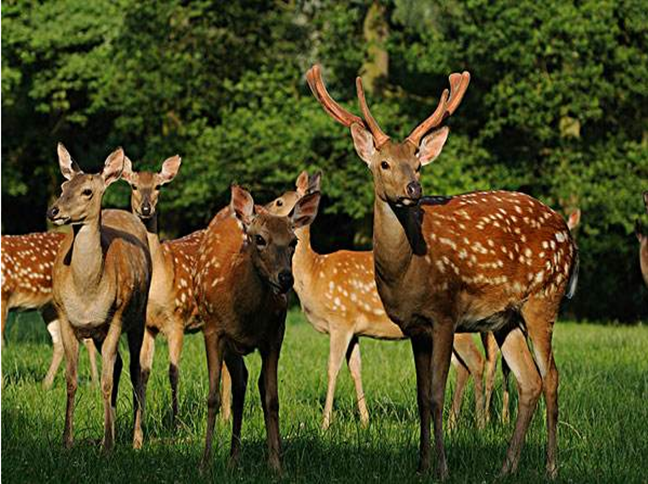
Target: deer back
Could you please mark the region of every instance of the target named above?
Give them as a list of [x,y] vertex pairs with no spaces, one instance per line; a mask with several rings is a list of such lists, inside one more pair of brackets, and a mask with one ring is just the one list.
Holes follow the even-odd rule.
[[193,285],[193,271],[204,232],[204,230],[199,230],[181,238],[162,242],[162,250],[166,258],[171,261],[173,269],[173,292],[172,296],[174,311],[184,323],[185,329],[189,331],[197,330],[202,327],[202,322],[198,316],[198,312]]
[[52,275],[53,265],[60,245],[65,238],[65,234],[56,232],[44,232],[13,236],[2,236],[1,240],[2,250],[1,254],[2,292],[2,300],[8,309],[37,309],[52,301]]

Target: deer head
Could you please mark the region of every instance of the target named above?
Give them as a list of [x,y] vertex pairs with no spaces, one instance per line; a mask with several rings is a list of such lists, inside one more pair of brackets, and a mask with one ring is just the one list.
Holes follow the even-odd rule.
[[170,182],[174,179],[179,171],[181,164],[181,159],[179,154],[165,160],[162,165],[162,169],[157,173],[145,171],[141,172],[133,172],[131,160],[125,156],[122,177],[131,187],[131,205],[133,213],[143,220],[149,219],[155,216],[161,187]]
[[328,93],[321,77],[321,66],[315,65],[306,73],[307,81],[313,93],[328,114],[340,123],[350,128],[356,152],[372,171],[376,196],[384,201],[400,206],[414,206],[422,196],[422,189],[419,182],[420,168],[437,158],[446,142],[449,131],[447,127],[439,127],[446,117],[452,115],[459,105],[470,82],[470,74],[466,71],[461,74],[454,73],[449,76],[451,90],[444,89],[435,112],[412,131],[405,141],[399,143],[391,140],[381,129],[373,117],[366,102],[361,77],[356,78],[356,88],[363,119],[348,112],[335,102]]
[[61,185],[62,193],[50,208],[47,213],[48,218],[56,225],[70,224],[74,225],[83,224],[98,219],[101,212],[101,201],[106,188],[120,178],[123,169],[124,159],[124,152],[120,147],[109,155],[105,162],[103,170],[100,174],[86,174],[82,172],[61,142],[57,148],[60,168],[63,175],[67,180]]
[[314,175],[310,177],[305,170],[301,172],[296,181],[296,189],[293,191],[288,191],[264,206],[271,213],[278,216],[288,216],[296,205],[297,201],[306,195],[311,193],[320,192],[321,178],[321,172],[318,172]]
[[316,217],[320,198],[319,192],[309,194],[298,200],[289,216],[275,216],[263,207],[255,207],[253,199],[249,192],[238,186],[232,186],[232,193],[231,206],[233,212],[241,223],[245,234],[246,246],[249,251],[252,262],[259,275],[272,286],[276,293],[286,293],[291,289],[294,281],[292,273],[292,259],[297,242],[294,230],[311,224]]

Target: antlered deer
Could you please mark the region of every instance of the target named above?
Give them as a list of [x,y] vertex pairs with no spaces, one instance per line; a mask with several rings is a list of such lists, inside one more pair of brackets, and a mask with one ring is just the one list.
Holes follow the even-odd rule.
[[[648,286],[648,235],[644,234],[641,226],[639,220],[637,220],[635,228],[635,233],[640,244],[639,256],[640,260],[640,266],[643,278],[646,285]],[[643,192],[643,198],[647,214],[648,212],[648,191]]]
[[130,355],[130,374],[133,387],[134,424],[133,447],[140,448],[143,440],[141,424],[145,398],[141,385],[139,356],[142,343],[151,270],[151,262],[144,225],[133,215],[121,210],[101,210],[101,201],[106,188],[120,178],[124,161],[124,151],[120,148],[107,157],[102,173],[92,175],[83,173],[63,145],[58,144],[59,167],[66,180],[62,185],[62,194],[48,211],[48,218],[57,225],[70,224],[74,230],[64,239],[56,258],[53,271],[53,298],[59,317],[66,358],[67,398],[65,425],[63,437],[65,447],[73,444],[73,420],[77,382],[78,338],[92,338],[98,346],[102,355],[101,387],[104,404],[104,429],[103,448],[107,451],[113,448],[115,436],[115,409],[122,364],[118,349],[121,332],[127,333]]
[[287,305],[287,292],[293,287],[292,258],[297,241],[294,230],[311,223],[317,212],[320,195],[315,193],[306,196],[297,202],[291,215],[282,217],[273,215],[261,207],[255,207],[251,194],[237,186],[233,186],[230,215],[218,214],[210,224],[202,240],[194,277],[196,296],[201,316],[205,322],[204,333],[208,364],[209,384],[207,431],[202,465],[207,465],[211,452],[215,417],[220,405],[218,389],[223,359],[227,363],[232,379],[233,409],[233,425],[230,456],[231,462],[236,462],[239,453],[242,416],[247,377],[243,356],[258,348],[262,359],[259,389],[265,420],[270,467],[277,472],[281,471],[280,456],[279,411],[277,367],[284,334]]
[[[558,375],[551,346],[553,329],[562,297],[575,291],[577,268],[577,249],[564,219],[546,205],[523,193],[501,191],[477,192],[448,197],[423,198],[419,177],[421,166],[430,163],[440,154],[449,132],[447,127],[438,128],[459,106],[470,80],[469,72],[450,74],[451,91],[444,90],[436,110],[401,143],[394,142],[383,133],[369,111],[360,79],[356,83],[363,119],[346,111],[331,98],[324,87],[319,66],[314,66],[306,76],[313,93],[329,115],[350,129],[356,151],[371,170],[375,191],[373,241],[376,285],[387,314],[411,340],[415,360],[420,420],[420,471],[430,468],[430,418],[434,424],[436,474],[445,479],[448,474],[443,437],[442,417],[445,388],[455,332],[494,332],[504,357],[518,381],[519,399],[516,426],[501,472],[506,475],[517,470],[524,438],[541,392],[544,391],[547,410],[547,473],[551,478],[557,475],[556,451]],[[533,344],[534,361],[526,336]]]
[[[58,249],[66,234],[55,232],[44,232],[1,237],[2,252],[2,286],[1,290],[2,304],[2,338],[9,310],[26,310],[37,309],[41,314],[52,339],[53,349],[52,361],[43,382],[45,390],[51,387],[63,357],[64,351],[60,335],[60,327],[55,309],[52,304],[52,269]],[[90,358],[92,385],[97,384],[96,350],[91,339],[83,339]]]
[[[178,411],[178,392],[179,366],[185,332],[194,332],[202,329],[203,324],[199,316],[193,289],[192,271],[204,230],[199,230],[181,238],[160,243],[158,232],[158,212],[157,208],[161,187],[172,181],[180,170],[181,158],[177,155],[164,161],[160,172],[156,173],[146,171],[140,172],[133,171],[131,162],[126,156],[122,177],[131,187],[131,211],[145,224],[153,269],[148,301],[146,326],[141,353],[142,375],[142,384],[145,391],[153,363],[156,335],[160,333],[167,337],[169,354],[169,377],[172,394],[172,422],[176,423]],[[229,374],[223,381],[223,400],[229,401]],[[229,405],[223,407],[229,410]]]
[[[323,417],[322,428],[327,429],[331,422],[337,376],[345,356],[355,387],[361,423],[367,425],[369,418],[361,377],[361,360],[359,338],[366,337],[389,340],[400,340],[405,338],[400,328],[389,319],[380,300],[375,284],[372,252],[343,250],[328,254],[318,254],[311,247],[310,225],[296,230],[298,241],[293,260],[294,288],[307,319],[317,331],[329,334],[330,340],[328,367],[328,387]],[[483,426],[486,419],[482,378],[484,370],[484,358],[478,349],[470,334],[455,334],[453,360],[457,370],[457,381],[449,422],[452,427],[456,424],[466,383],[472,373],[475,387],[475,413],[479,426]],[[304,170],[296,180],[296,191],[288,191],[267,205],[268,210],[278,215],[286,215],[291,212],[296,202],[308,193],[320,192],[320,173],[310,177]],[[496,359],[498,352],[494,339],[490,336],[490,346],[484,338],[488,361],[486,388],[486,398],[490,400],[494,379]]]

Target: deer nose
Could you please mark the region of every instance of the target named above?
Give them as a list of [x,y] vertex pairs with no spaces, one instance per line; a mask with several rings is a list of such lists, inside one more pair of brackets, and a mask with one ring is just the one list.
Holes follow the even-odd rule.
[[143,215],[147,216],[151,214],[151,205],[147,203],[146,203],[142,205],[141,210]]
[[416,200],[420,199],[422,195],[422,189],[420,183],[417,181],[413,181],[408,184],[406,188],[407,194],[411,199]]
[[55,220],[53,219],[59,214],[59,210],[57,206],[54,206],[50,208],[47,213],[47,217],[51,220]]
[[278,276],[279,284],[283,292],[287,292],[292,288],[294,281],[293,275],[292,275],[291,271],[286,270],[281,272],[280,272]]

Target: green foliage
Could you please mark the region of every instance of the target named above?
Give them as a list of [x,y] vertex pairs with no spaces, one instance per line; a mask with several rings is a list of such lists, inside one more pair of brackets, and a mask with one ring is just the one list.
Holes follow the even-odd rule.
[[[57,0],[43,3],[8,1],[3,3],[2,76],[3,229],[12,233],[43,229],[46,204],[58,193],[59,176],[54,151],[56,141],[64,141],[86,171],[97,170],[113,147],[122,144],[138,168],[158,168],[163,159],[178,152],[184,160],[181,176],[162,194],[162,229],[170,235],[180,235],[203,225],[229,200],[229,185],[235,181],[250,187],[261,203],[289,187],[301,169],[323,169],[324,211],[317,224],[351,229],[351,235],[323,229],[320,248],[332,251],[353,240],[364,246],[370,237],[373,192],[369,172],[354,152],[348,131],[329,119],[310,94],[302,76],[311,63],[320,62],[333,97],[357,112],[353,78],[366,70],[376,71],[370,52],[381,49],[389,58],[389,68],[368,94],[374,114],[388,133],[401,138],[434,109],[449,72],[468,69],[473,80],[461,107],[449,122],[452,132],[442,157],[422,173],[426,194],[449,194],[490,187],[526,191],[565,213],[579,206],[584,214],[578,234],[582,263],[579,295],[571,309],[577,316],[635,321],[648,310],[636,260],[636,242],[632,234],[633,220],[643,212],[641,193],[648,179],[648,15],[644,1],[457,1],[385,0],[384,7],[385,45],[365,41],[370,0],[318,2],[237,1],[221,2]],[[124,186],[110,190],[105,204],[127,207],[128,189]]]

